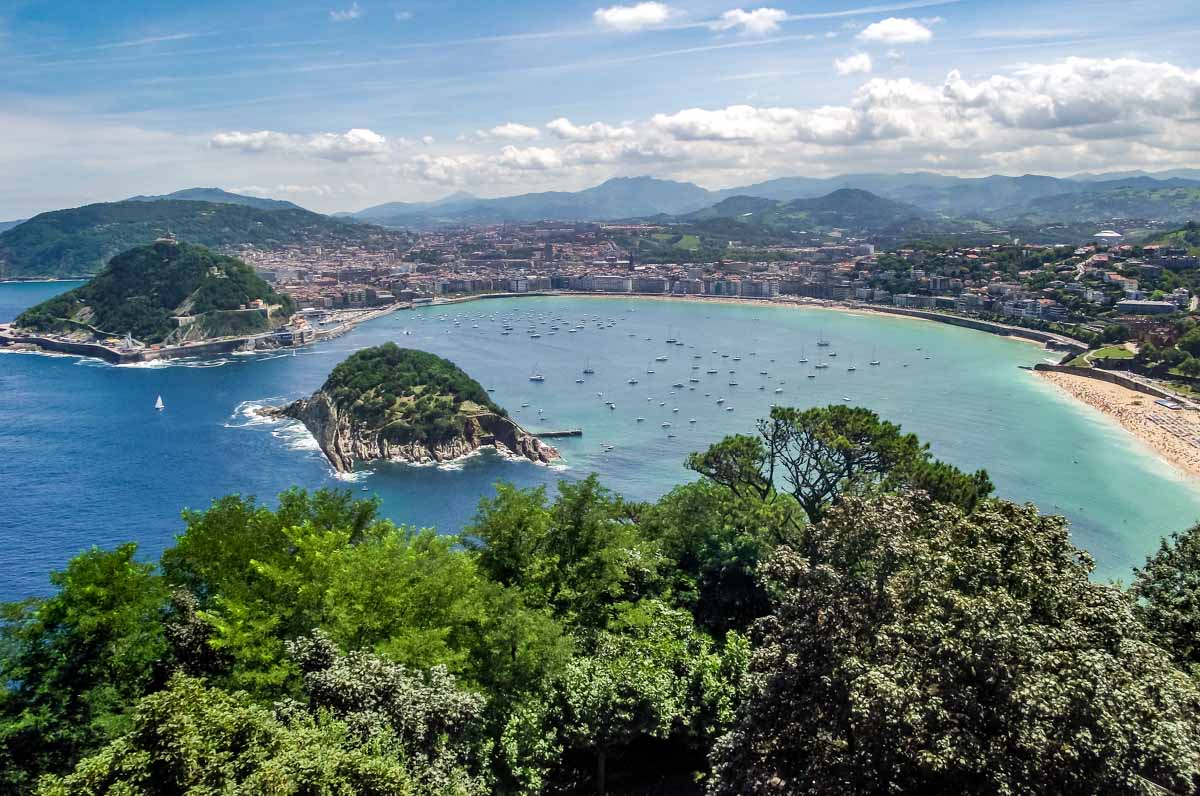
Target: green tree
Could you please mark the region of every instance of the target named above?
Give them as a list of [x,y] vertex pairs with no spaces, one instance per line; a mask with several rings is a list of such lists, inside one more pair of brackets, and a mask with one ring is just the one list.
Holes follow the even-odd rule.
[[752,688],[735,728],[715,749],[713,794],[902,792],[931,794],[1192,792],[1200,782],[1200,691],[1150,639],[1133,614],[1131,602],[1119,589],[1090,582],[1091,559],[1071,544],[1063,519],[1040,515],[1033,507],[988,500],[968,516],[958,508],[907,495],[888,495],[872,499],[847,499],[813,528],[807,557],[782,547],[764,570],[780,588],[774,612],[759,624],[751,666]]
[[1178,347],[1195,357],[1200,356],[1200,327],[1195,327],[1183,335],[1177,342]]
[[1147,559],[1144,567],[1137,569],[1131,591],[1136,598],[1135,613],[1159,645],[1173,656],[1178,664],[1200,678],[1200,524],[1161,541],[1158,551]]
[[127,728],[134,702],[165,679],[167,648],[162,621],[168,595],[152,565],[137,562],[135,544],[125,544],[111,551],[91,550],[72,559],[65,570],[50,575],[58,592],[47,598],[2,606],[0,616],[0,788],[13,792],[26,790],[37,774],[66,767]]
[[756,570],[779,544],[796,541],[794,514],[800,510],[791,499],[767,501],[740,495],[724,485],[703,480],[679,486],[642,512],[638,525],[642,533],[657,543],[666,563],[662,569],[672,603],[691,611],[698,625],[719,638],[730,630],[747,631],[751,622],[769,612],[769,596]]
[[599,794],[607,792],[608,760],[638,738],[666,738],[676,734],[706,740],[730,718],[730,704],[721,700],[735,688],[721,676],[728,673],[707,635],[696,631],[689,613],[653,600],[625,608],[611,629],[600,632],[590,653],[576,657],[567,667],[561,682],[562,731],[568,745],[593,752],[595,761],[594,785]]
[[521,588],[530,607],[547,606],[563,622],[590,628],[602,628],[612,616],[615,606],[658,592],[658,558],[653,546],[643,541],[624,501],[603,487],[594,474],[579,482],[559,482],[559,493],[553,504],[546,504],[544,490],[524,491],[509,487],[500,487],[495,498],[481,501],[478,514],[461,539],[474,552],[484,572],[502,584]]
[[845,496],[888,490],[906,486],[927,490],[936,500],[955,503],[968,511],[994,488],[983,470],[968,475],[947,464],[933,460],[928,447],[913,434],[902,434],[899,426],[883,420],[867,408],[835,405],[804,410],[785,407],[773,407],[769,417],[758,422],[759,437],[736,435],[688,458],[687,467],[741,494],[754,494],[766,499],[781,486],[800,504],[810,521],[817,522],[830,505],[836,505]]

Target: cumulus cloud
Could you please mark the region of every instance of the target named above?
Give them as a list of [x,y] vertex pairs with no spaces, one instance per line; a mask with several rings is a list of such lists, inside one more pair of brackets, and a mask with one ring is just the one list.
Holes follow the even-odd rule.
[[411,20],[413,17],[413,12],[406,10],[396,10],[394,13],[394,20],[401,22],[405,22]]
[[873,68],[872,60],[869,54],[865,53],[858,53],[842,59],[835,59],[834,64],[835,69],[839,75],[869,74]]
[[344,22],[356,20],[362,16],[362,12],[357,2],[353,2],[348,8],[330,10],[329,17],[332,22]]
[[614,127],[601,122],[595,122],[582,126],[574,124],[564,116],[550,121],[546,126],[556,137],[569,141],[584,142],[595,142],[628,138],[634,136],[634,131],[628,127]]
[[675,14],[675,10],[662,2],[649,1],[626,6],[618,5],[596,9],[593,15],[594,22],[604,27],[623,32],[633,32],[665,23]]
[[503,148],[497,161],[499,165],[517,169],[546,170],[560,168],[563,164],[563,159],[559,152],[551,148],[535,147],[526,147],[522,148],[511,145],[507,145]]
[[918,20],[910,18],[898,18],[892,17],[870,24],[858,34],[858,38],[864,41],[892,45],[914,44],[929,42],[933,37],[932,31]]
[[322,133],[305,136],[267,130],[248,132],[237,131],[223,132],[214,135],[209,142],[211,147],[217,149],[231,149],[249,153],[260,153],[273,152],[306,155],[334,161],[344,161],[360,157],[385,155],[390,149],[386,137],[367,129],[355,128],[343,133]]
[[508,140],[527,140],[536,138],[540,136],[540,131],[536,128],[516,123],[509,122],[501,125],[496,126],[485,132],[485,137],[491,137]]
[[724,30],[737,29],[741,32],[750,35],[764,35],[776,32],[780,28],[780,23],[786,20],[788,15],[785,10],[763,7],[748,11],[739,8],[724,12],[719,19],[710,24],[714,30]]

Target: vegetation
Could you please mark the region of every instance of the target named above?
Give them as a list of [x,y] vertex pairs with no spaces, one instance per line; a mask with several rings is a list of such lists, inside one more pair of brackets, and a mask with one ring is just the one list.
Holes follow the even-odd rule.
[[[865,410],[839,407],[774,412],[754,437],[730,437],[692,460],[704,476],[651,504],[625,502],[591,477],[547,491],[500,485],[458,538],[395,525],[378,517],[378,504],[338,492],[285,492],[274,509],[235,495],[184,515],[185,529],[156,565],[140,562],[132,545],[83,553],[52,578],[55,594],[3,607],[0,648],[0,793],[80,794],[231,793],[513,794],[600,793],[1194,793],[1200,785],[1200,690],[1195,679],[1197,528],[1164,542],[1129,591],[1090,582],[1091,560],[1071,544],[1064,520],[987,496],[990,484],[932,459],[925,445]],[[409,356],[397,348],[360,362],[364,370]]]
[[[146,343],[250,333],[270,329],[271,314],[285,320],[294,310],[291,299],[275,292],[251,267],[238,259],[215,254],[202,246],[161,242],[135,248],[112,258],[108,265],[85,285],[62,294],[25,311],[15,322],[21,327],[44,332],[81,332],[104,337],[130,335]],[[276,312],[239,310],[259,298]],[[195,318],[192,324],[181,328],[174,319],[177,315]]]
[[298,243],[351,244],[399,238],[400,234],[367,225],[347,222],[297,208],[268,209],[224,202],[161,200],[131,200],[42,213],[0,234],[0,278],[85,275],[97,272],[115,254],[151,243],[169,230],[180,238],[218,249],[247,245],[270,249]]
[[505,411],[494,403],[484,388],[451,362],[434,354],[412,349],[403,349],[390,342],[379,346],[360,350],[335,367],[321,389],[335,404],[352,414],[355,420],[372,428],[384,428],[390,440],[402,443],[417,440],[434,443],[453,438],[463,432],[465,414],[487,411],[503,415]]

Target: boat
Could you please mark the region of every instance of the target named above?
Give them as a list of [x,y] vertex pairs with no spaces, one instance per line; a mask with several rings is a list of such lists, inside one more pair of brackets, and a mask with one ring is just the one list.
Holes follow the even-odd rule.
[[645,418],[643,417],[637,417],[635,421],[639,423],[644,422]]
[[730,411],[728,412],[734,411],[734,407],[730,406],[728,406],[727,408],[726,406],[726,411]]
[[657,357],[656,356],[655,361],[660,362],[664,362],[668,361],[668,357],[665,355],[661,355]]
[[873,366],[877,366],[881,364],[880,360],[876,359],[870,361],[869,365]]
[[856,371],[856,366],[852,364],[851,365],[847,367],[847,371],[850,372]]
[[774,392],[777,394],[783,393],[783,388],[776,388]]
[[161,395],[158,395],[155,402],[154,407],[156,410],[161,411],[165,409],[165,405],[162,399]]
[[837,356],[837,353],[835,352],[830,352],[829,351],[828,356],[832,358]]
[[521,408],[525,408],[529,406],[529,404],[528,402],[524,402],[520,404]]
[[688,422],[690,423],[688,424],[693,424],[697,423],[697,420],[694,418],[690,418]]
[[831,345],[831,341],[825,338],[819,338],[816,344],[820,347],[827,347]]
[[672,385],[673,388],[683,388],[685,385],[681,382],[677,382],[673,384]]
[[627,383],[631,385],[635,385],[638,384],[638,380],[635,378],[630,378]]
[[699,383],[700,379],[695,377],[691,377],[693,378],[689,378],[689,382],[694,383]]
[[822,362],[818,363],[814,366],[816,369],[824,369],[829,367],[828,363],[826,363]]
[[724,403],[725,402],[725,398],[723,397],[719,397],[716,402],[719,405]]
[[585,364],[585,368],[581,372],[586,375],[591,375],[595,373],[594,369],[589,364]]
[[728,381],[728,386],[738,386],[738,382],[734,381],[730,381],[729,383]]
[[659,425],[664,428],[669,428],[673,425],[669,422],[663,422]]
[[582,378],[577,378],[574,383],[580,384],[585,383],[585,380]]
[[535,372],[529,376],[529,380],[533,382],[544,382],[545,378],[543,374]]

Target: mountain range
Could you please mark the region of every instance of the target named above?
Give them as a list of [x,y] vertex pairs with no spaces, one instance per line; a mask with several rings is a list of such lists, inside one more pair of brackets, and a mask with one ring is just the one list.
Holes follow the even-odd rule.
[[[891,174],[857,174],[825,178],[789,177],[721,190],[709,190],[691,183],[640,177],[611,179],[595,187],[575,192],[545,192],[486,199],[460,193],[429,203],[384,203],[353,213],[349,217],[386,226],[419,228],[439,225],[522,222],[541,220],[592,221],[687,215],[738,196],[786,202],[818,198],[847,188],[913,206],[922,212],[1003,222],[1058,216],[1063,221],[1131,218],[1181,222],[1195,217],[1195,204],[1188,192],[1200,188],[1200,170],[1177,170],[1156,176],[1142,173],[1092,174],[1069,178],[1034,175],[965,178],[926,172]],[[1172,196],[1163,193],[1163,189],[1180,189]]]

